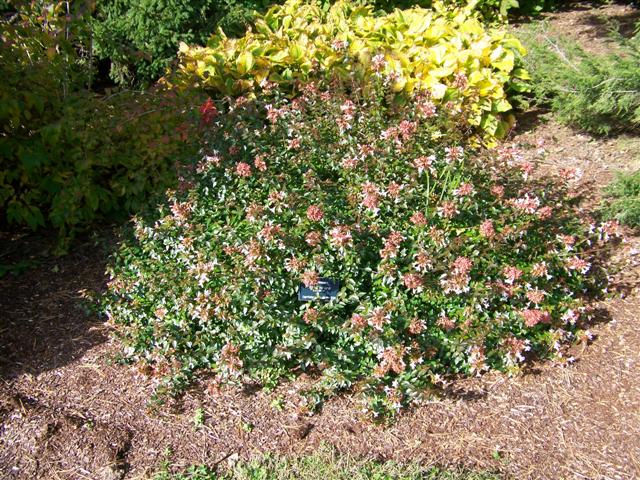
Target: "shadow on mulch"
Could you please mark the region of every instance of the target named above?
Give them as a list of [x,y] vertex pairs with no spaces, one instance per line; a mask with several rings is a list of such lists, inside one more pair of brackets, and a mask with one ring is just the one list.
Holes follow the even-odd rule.
[[[608,15],[605,17],[598,14],[597,10],[593,13],[586,15],[582,24],[591,27],[593,37],[603,38],[609,36],[612,30],[617,30],[619,34],[628,39],[634,35],[637,22],[640,21],[640,9],[630,9],[628,13],[616,15]],[[625,2],[615,2],[622,5]]]
[[547,122],[550,111],[549,109],[539,107],[535,107],[525,112],[518,112],[517,122],[515,126],[509,134],[509,137],[513,137],[526,132],[534,130],[539,126]]
[[636,8],[640,7],[640,2],[637,0],[615,0],[607,2],[603,2],[602,0],[567,0],[569,1],[559,2],[551,10],[543,12],[537,15],[529,16],[519,16],[513,19],[513,24],[525,24],[545,18],[545,16],[551,13],[582,12],[598,10],[612,4],[615,5],[635,7]]
[[92,238],[80,238],[65,257],[54,257],[49,253],[55,242],[55,236],[0,232],[0,262],[3,266],[18,265],[19,269],[10,269],[0,280],[0,377],[11,378],[24,373],[37,374],[64,366],[94,346],[107,340],[105,325],[89,309],[82,292],[103,290],[106,281],[105,268],[109,247],[113,240],[113,234],[102,232]]

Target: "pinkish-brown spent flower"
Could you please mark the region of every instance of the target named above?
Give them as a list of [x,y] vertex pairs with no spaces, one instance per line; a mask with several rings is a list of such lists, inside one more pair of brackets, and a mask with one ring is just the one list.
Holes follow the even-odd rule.
[[380,198],[380,194],[377,187],[373,184],[369,182],[362,185],[363,196],[362,205],[376,214],[379,208]]
[[238,176],[243,177],[248,177],[252,175],[251,167],[250,165],[244,162],[239,162],[236,166],[236,167],[235,171]]
[[193,206],[191,202],[187,201],[188,202],[174,202],[171,207],[172,213],[174,218],[179,222],[183,222],[187,220],[191,211],[192,211]]
[[317,322],[318,319],[320,315],[319,311],[315,308],[310,308],[305,311],[303,315],[303,319],[305,323],[309,324]]
[[541,290],[535,289],[527,291],[526,296],[528,300],[537,305],[541,304],[543,302],[546,295],[546,292]]
[[475,189],[473,185],[470,183],[462,183],[458,188],[453,191],[453,195],[464,197],[473,195],[475,193]]
[[464,275],[468,274],[471,270],[473,266],[473,263],[469,258],[462,256],[457,257],[452,266],[455,273],[458,273]]
[[533,265],[531,272],[531,274],[535,277],[542,277],[547,275],[548,274],[548,270],[547,266],[545,262],[540,262],[538,263]]
[[402,185],[399,184],[395,182],[391,182],[387,187],[387,192],[390,198],[395,199],[399,198],[402,189]]
[[522,276],[523,272],[518,268],[514,266],[507,266],[503,268],[503,274],[508,284],[512,284],[516,281]]
[[585,274],[590,270],[591,264],[585,260],[575,256],[567,260],[566,264],[568,269],[577,271],[583,274]]
[[424,226],[428,224],[427,219],[423,212],[414,212],[410,218],[411,223],[418,226]]
[[299,259],[294,256],[290,258],[285,260],[285,268],[287,271],[294,272],[299,272],[304,268],[305,264],[304,260]]
[[385,323],[387,323],[390,319],[389,315],[383,308],[378,307],[371,312],[368,317],[368,323],[374,328],[379,331],[382,331]]
[[601,225],[599,230],[601,231],[604,240],[608,240],[611,237],[619,237],[622,235],[620,223],[616,220],[609,220]]
[[402,136],[404,140],[408,140],[417,130],[417,124],[418,123],[406,120],[402,120],[398,126],[398,130]]
[[541,310],[535,309],[527,309],[520,312],[524,320],[525,326],[529,327],[533,327],[540,323],[551,323],[551,317],[549,313]]
[[385,375],[391,371],[397,374],[404,372],[406,365],[403,358],[405,352],[403,347],[388,347],[379,355],[380,361],[373,374],[380,377]]
[[402,276],[402,280],[406,288],[410,290],[418,292],[422,290],[424,282],[422,276],[416,273],[408,273]]
[[247,207],[246,212],[246,216],[249,221],[253,222],[258,220],[264,209],[264,207],[256,203],[252,203]]
[[267,170],[267,166],[263,155],[259,155],[255,157],[254,161],[254,165],[257,170],[261,171],[265,171]]
[[349,156],[344,158],[341,163],[342,167],[346,169],[353,169],[358,165],[359,161],[357,157],[355,157]]
[[380,250],[380,254],[383,259],[393,258],[396,256],[400,246],[404,238],[400,233],[396,231],[392,231],[387,237],[384,241],[384,249]]
[[296,150],[300,148],[301,144],[300,139],[296,138],[292,138],[294,139],[290,139],[288,143],[288,148],[292,150]]
[[409,333],[413,335],[417,335],[424,331],[426,328],[425,321],[417,318],[413,318],[415,319],[412,319],[408,327],[408,329]]
[[320,278],[317,272],[309,270],[306,270],[301,276],[301,280],[306,287],[311,288],[316,286],[319,282],[319,278]]
[[436,106],[431,100],[426,100],[418,103],[417,108],[418,112],[424,117],[428,118],[433,117],[436,113]]
[[462,158],[464,153],[464,149],[461,147],[448,147],[444,149],[446,154],[445,157],[447,162],[452,162],[463,159]]
[[420,272],[425,272],[432,267],[432,260],[430,255],[424,250],[419,250],[421,251],[417,252],[414,258],[414,262],[413,266]]
[[537,210],[536,214],[539,219],[544,220],[550,219],[553,213],[553,208],[550,206],[543,206]]
[[350,320],[351,324],[356,330],[360,330],[364,329],[367,325],[367,321],[362,315],[354,313],[351,318]]
[[307,233],[305,237],[305,240],[307,244],[313,247],[320,245],[322,241],[322,235],[320,232],[316,231],[312,231],[308,233]]
[[441,216],[449,219],[455,217],[459,212],[459,211],[454,201],[443,201],[441,205],[437,209],[437,213]]
[[447,316],[446,315],[442,315],[437,321],[437,325],[444,330],[448,331],[452,330],[457,327],[455,321],[451,319]]
[[308,219],[312,221],[316,222],[320,221],[323,217],[324,213],[321,207],[316,205],[312,205],[308,207],[306,214]]
[[484,221],[483,221],[479,228],[480,234],[486,238],[490,239],[494,237],[495,235],[495,231],[494,224],[492,220],[486,220]]
[[330,240],[333,245],[337,247],[343,247],[347,246],[351,243],[352,239],[352,235],[349,227],[345,225],[340,225],[333,227],[330,231]]
[[534,195],[525,194],[523,197],[515,199],[510,201],[511,204],[515,209],[528,214],[535,214],[540,204],[539,198]]
[[271,241],[282,234],[282,228],[280,225],[268,223],[261,230],[257,236],[266,241]]
[[466,89],[468,85],[468,79],[465,73],[463,72],[456,72],[454,78],[453,87],[461,91]]
[[222,348],[220,357],[222,361],[226,364],[226,366],[233,370],[238,370],[243,367],[243,363],[239,356],[240,349],[236,346],[229,342]]
[[504,197],[504,187],[501,185],[493,185],[490,190],[493,195],[497,198],[500,199]]
[[430,170],[435,159],[435,157],[431,156],[421,156],[414,159],[413,164],[416,169],[417,169],[419,174],[421,174],[426,171]]

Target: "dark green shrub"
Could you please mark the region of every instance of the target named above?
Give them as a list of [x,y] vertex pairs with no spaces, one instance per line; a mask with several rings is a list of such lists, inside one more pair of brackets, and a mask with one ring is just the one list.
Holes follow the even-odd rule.
[[532,78],[531,85],[534,101],[538,104],[551,107],[562,122],[591,133],[603,135],[640,131],[640,34],[628,40],[616,35],[618,46],[617,51],[607,54],[596,55],[585,51],[575,42],[563,37],[552,37],[543,26],[524,31],[520,36],[529,52],[523,60]]
[[[352,387],[366,399],[366,410],[375,416],[417,402],[447,374],[478,374],[489,369],[516,371],[527,357],[554,357],[566,361],[564,345],[579,337],[584,318],[580,296],[594,286],[589,252],[600,238],[588,238],[561,185],[533,182],[530,164],[517,161],[518,152],[502,148],[497,159],[465,150],[458,114],[434,107],[429,97],[416,96],[405,106],[386,107],[383,94],[361,96],[319,91],[309,84],[303,96],[292,102],[272,98],[252,101],[242,96],[223,114],[210,101],[201,108],[211,126],[190,190],[170,193],[156,218],[135,220],[135,235],[123,243],[116,257],[103,307],[124,346],[124,358],[141,363],[144,370],[165,380],[161,389],[179,390],[198,377],[213,386],[252,379],[272,388],[280,378],[308,372],[318,380],[305,396],[307,409],[338,391]],[[302,302],[296,296],[301,282],[314,289],[322,276],[340,281],[335,300]]]
[[85,228],[94,220],[135,210],[157,189],[162,190],[175,179],[174,163],[189,152],[188,116],[191,108],[189,98],[157,88],[147,92],[122,91],[105,97],[85,91],[91,75],[83,47],[84,24],[82,15],[67,20],[65,2],[49,4],[35,2],[24,5],[17,16],[3,22],[2,47],[0,51],[0,71],[3,80],[0,86],[0,204],[3,222],[35,228],[47,225],[58,229],[63,239],[79,229]]
[[[524,16],[537,15],[540,13],[551,9],[560,3],[558,0],[476,0],[472,2],[468,0],[443,0],[443,3],[458,6],[464,6],[473,3],[475,10],[486,20],[490,22],[499,21],[505,21],[508,15],[517,16],[526,15]],[[388,11],[397,8],[409,8],[413,6],[430,7],[434,4],[434,0],[373,0],[373,4],[377,7]]]
[[619,174],[614,182],[605,189],[608,198],[605,204],[604,211],[606,217],[616,219],[622,223],[635,228],[640,227],[640,171],[628,174]]
[[0,176],[0,203],[6,210],[6,220],[11,224],[25,224],[33,228],[49,225],[59,230],[62,240],[87,227],[94,221],[115,215],[122,216],[138,210],[150,196],[174,183],[176,178],[175,164],[181,159],[192,154],[188,112],[190,107],[188,101],[167,96],[164,91],[149,92],[122,92],[106,99],[85,93],[70,96],[61,108],[59,117],[25,135],[2,138],[0,142],[4,155]]
[[42,1],[12,5],[12,13],[0,21],[2,32],[0,39],[0,72],[2,79],[0,86],[0,157],[2,161],[0,169],[0,206],[11,220],[34,227],[44,225],[44,215],[39,208],[41,198],[46,192],[35,192],[24,185],[28,172],[39,164],[45,154],[43,145],[34,139],[40,129],[59,120],[66,100],[86,83],[89,73],[82,66],[82,60],[78,54],[78,42],[70,41],[62,31],[82,37],[83,22],[67,22],[63,2],[51,4],[49,8]]
[[204,44],[209,36],[220,26],[230,36],[243,34],[253,17],[253,11],[264,7],[266,0],[106,0],[98,3],[97,18],[93,25],[94,33],[94,47],[97,57],[111,60],[111,78],[121,84],[146,84],[165,74],[167,69],[176,56],[179,43]]

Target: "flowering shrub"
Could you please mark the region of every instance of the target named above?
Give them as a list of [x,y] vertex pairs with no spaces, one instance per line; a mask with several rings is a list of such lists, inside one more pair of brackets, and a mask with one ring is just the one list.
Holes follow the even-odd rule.
[[[201,110],[210,128],[194,178],[170,194],[156,221],[135,218],[135,237],[123,244],[112,269],[105,310],[125,346],[125,357],[141,363],[146,371],[166,380],[160,386],[180,388],[197,377],[211,385],[251,379],[271,387],[280,379],[308,371],[316,380],[303,397],[308,408],[340,390],[350,388],[362,393],[368,410],[378,415],[421,400],[425,390],[454,372],[473,375],[492,369],[515,371],[530,356],[566,358],[565,346],[578,337],[585,315],[581,297],[596,286],[589,250],[616,232],[613,222],[593,231],[590,239],[565,198],[571,176],[566,173],[556,187],[533,180],[533,165],[520,161],[516,149],[502,148],[493,159],[468,151],[455,127],[457,119],[434,105],[428,96],[414,95],[409,107],[386,107],[381,95],[344,95],[319,90],[311,83],[295,101],[237,99],[224,108],[209,101]],[[315,289],[326,277],[340,283],[336,299],[301,302],[296,295],[300,285]]]
[[344,81],[356,80],[366,83],[382,77],[396,94],[410,94],[415,91],[429,92],[434,102],[464,112],[462,119],[470,125],[479,128],[489,141],[506,133],[512,123],[510,98],[515,91],[525,88],[518,79],[527,79],[527,73],[518,66],[518,57],[525,52],[518,40],[503,30],[485,28],[477,16],[472,3],[460,8],[434,1],[431,9],[414,8],[381,15],[373,12],[373,7],[339,0],[327,10],[316,2],[305,3],[301,0],[290,0],[281,6],[275,6],[255,21],[255,30],[238,39],[228,37],[221,31],[209,39],[206,47],[190,47],[183,43],[180,49],[180,73],[178,83],[195,83],[213,92],[228,95],[240,95],[273,81],[283,88],[292,88],[297,84],[317,77],[338,76]]

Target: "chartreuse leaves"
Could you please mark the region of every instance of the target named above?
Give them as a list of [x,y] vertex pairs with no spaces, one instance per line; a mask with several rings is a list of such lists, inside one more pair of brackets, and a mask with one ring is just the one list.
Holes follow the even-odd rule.
[[283,5],[272,8],[256,20],[254,29],[240,38],[228,38],[220,31],[211,37],[206,47],[181,45],[178,85],[198,84],[208,90],[223,95],[240,95],[253,91],[266,81],[275,82],[285,89],[292,89],[295,84],[321,78],[335,78],[366,83],[375,78],[385,78],[391,91],[401,96],[420,90],[429,92],[433,99],[465,114],[464,119],[468,124],[481,130],[487,143],[492,143],[497,134],[508,131],[509,123],[503,115],[511,109],[508,94],[517,90],[508,88],[516,79],[523,80],[529,77],[519,65],[519,59],[525,52],[519,41],[504,31],[484,26],[475,13],[475,1],[457,9],[435,1],[432,9],[414,8],[383,14],[374,12],[373,7],[340,0],[324,10],[317,1],[289,0]]

